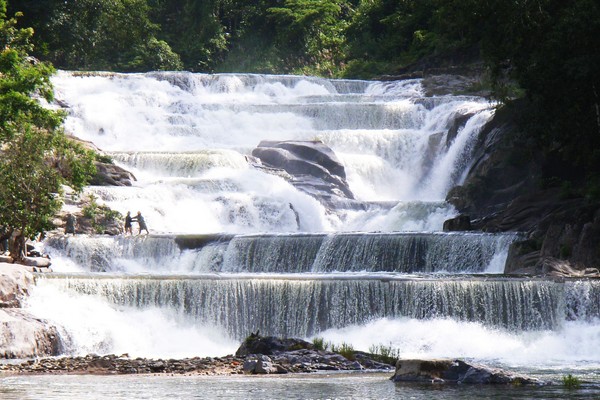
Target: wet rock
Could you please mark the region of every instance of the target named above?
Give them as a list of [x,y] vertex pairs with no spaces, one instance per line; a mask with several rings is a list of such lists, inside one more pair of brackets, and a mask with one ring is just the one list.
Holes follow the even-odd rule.
[[274,364],[272,359],[268,356],[264,355],[256,355],[252,354],[247,356],[243,364],[243,370],[245,374],[267,374],[282,373],[279,371],[283,371],[287,372],[287,370],[279,368]]
[[236,352],[236,356],[241,357],[251,354],[257,354],[270,355],[282,352],[303,349],[313,349],[314,345],[304,340],[292,338],[279,338],[270,336],[266,337],[262,337],[258,333],[252,334],[247,337]]
[[549,276],[560,277],[589,277],[597,278],[600,277],[600,272],[598,268],[590,268],[578,269],[573,267],[570,262],[549,257],[542,260],[541,265],[542,273]]
[[510,372],[481,365],[467,363],[461,360],[443,359],[425,360],[411,359],[409,360],[398,360],[396,367],[395,373],[390,379],[395,382],[412,382],[445,383],[482,384],[543,384],[538,379],[518,374],[514,374]]
[[468,231],[472,229],[470,217],[467,215],[460,215],[456,217],[445,221],[444,220],[443,227],[443,231],[447,232],[452,231]]
[[354,196],[346,181],[346,176],[344,167],[331,149],[320,141],[263,141],[252,151],[252,155],[260,160],[264,166],[278,170],[284,170],[290,177],[290,182],[299,189],[325,203],[338,200],[342,201],[353,200]]
[[49,258],[45,257],[24,257],[22,261],[23,265],[39,268],[49,268],[51,265],[51,261]]

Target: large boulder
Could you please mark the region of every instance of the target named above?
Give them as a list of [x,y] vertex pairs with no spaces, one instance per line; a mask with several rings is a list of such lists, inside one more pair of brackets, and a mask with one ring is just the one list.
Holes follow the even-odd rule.
[[29,293],[31,287],[34,283],[33,275],[30,268],[16,264],[0,263],[0,308],[9,308],[20,307],[22,299]]
[[291,177],[291,183],[301,190],[326,203],[332,200],[353,200],[354,196],[346,181],[346,176],[344,167],[331,149],[320,141],[261,141],[258,146],[252,151],[252,155],[261,161],[262,165],[287,172]]
[[63,353],[63,345],[56,327],[48,324],[46,321],[36,318],[24,310],[16,308],[11,308],[7,309],[0,309],[0,358],[30,358],[42,356],[55,356]]
[[242,357],[252,354],[272,355],[277,353],[303,349],[315,349],[313,344],[303,340],[294,338],[279,338],[270,336],[264,337],[258,333],[253,333],[247,337],[237,350],[235,356]]
[[404,360],[402,359],[397,361],[395,374],[390,379],[395,382],[416,382],[439,383],[485,384],[541,384],[542,382],[535,378],[513,373],[499,369],[490,368],[486,366],[475,364],[471,364],[461,360],[443,359],[424,360],[414,359],[410,359]]
[[132,181],[136,180],[135,176],[130,172],[119,166],[111,163],[95,162],[96,170],[96,175],[90,180],[90,185],[99,186],[132,186]]
[[26,311],[20,308],[22,300],[29,292],[35,281],[30,267],[26,267],[21,265],[0,263],[0,358],[28,358],[42,356],[52,356],[60,354],[62,350],[62,343],[56,327],[49,324],[45,321],[34,317]]

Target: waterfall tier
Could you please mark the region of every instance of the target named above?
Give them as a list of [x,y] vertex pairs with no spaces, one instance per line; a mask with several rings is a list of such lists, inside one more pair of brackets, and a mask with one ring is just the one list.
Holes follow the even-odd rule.
[[[600,316],[600,283],[592,281],[570,281],[564,282],[544,280],[495,278],[427,279],[411,279],[394,277],[344,276],[333,275],[304,277],[279,275],[271,276],[204,275],[197,277],[124,277],[120,276],[84,277],[75,276],[39,278],[39,285],[55,285],[64,290],[101,297],[118,306],[144,309],[154,307],[165,308],[201,326],[216,326],[227,331],[233,338],[241,339],[259,328],[262,334],[290,337],[308,337],[328,329],[362,324],[381,318],[399,318],[404,317],[421,319],[452,318],[457,320],[478,322],[488,326],[505,328],[512,331],[550,329],[557,329],[566,318],[587,320]],[[588,293],[586,301],[581,301],[582,290]]]
[[508,246],[519,236],[512,234],[451,233],[398,233],[285,234],[227,235],[194,235],[134,237],[58,237],[49,239],[47,244],[57,250],[56,256],[67,256],[91,271],[119,271],[130,272],[127,265],[133,262],[154,273],[252,272],[257,273],[308,273],[349,272],[452,273],[502,272]]

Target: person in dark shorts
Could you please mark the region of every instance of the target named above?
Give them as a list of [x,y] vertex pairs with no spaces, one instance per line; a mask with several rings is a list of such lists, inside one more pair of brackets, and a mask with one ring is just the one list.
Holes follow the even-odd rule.
[[132,230],[132,225],[133,219],[131,216],[131,214],[129,210],[125,218],[124,228],[125,234],[130,233],[128,234],[133,235]]

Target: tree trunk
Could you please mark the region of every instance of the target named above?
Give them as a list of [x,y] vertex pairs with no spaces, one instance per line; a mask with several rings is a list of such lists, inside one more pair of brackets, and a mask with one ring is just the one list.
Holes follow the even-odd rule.
[[22,261],[25,256],[25,248],[26,238],[22,235],[21,231],[13,231],[13,232],[9,240],[9,251],[12,258],[13,258],[14,262],[18,262]]

